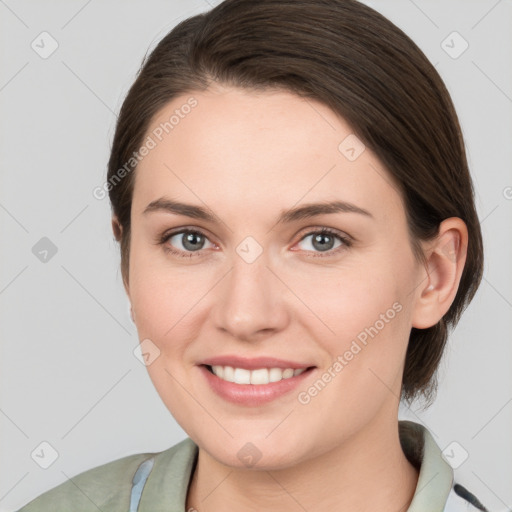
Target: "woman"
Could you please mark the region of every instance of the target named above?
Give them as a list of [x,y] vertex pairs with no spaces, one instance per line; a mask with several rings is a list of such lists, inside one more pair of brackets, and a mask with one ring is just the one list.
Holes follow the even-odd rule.
[[353,0],[227,0],[207,13],[184,20],[159,43],[142,67],[121,108],[110,158],[106,186],[112,205],[112,231],[120,243],[122,275],[150,377],[167,408],[190,437],[163,452],[132,455],[89,470],[37,498],[20,510],[188,511],[261,510],[338,510],[423,511],[486,510],[475,495],[459,483],[428,430],[418,423],[397,420],[399,402],[421,397],[430,402],[435,394],[435,375],[448,335],[475,294],[482,276],[483,248],[462,135],[452,101],[439,75],[416,45],[403,32],[377,12]]

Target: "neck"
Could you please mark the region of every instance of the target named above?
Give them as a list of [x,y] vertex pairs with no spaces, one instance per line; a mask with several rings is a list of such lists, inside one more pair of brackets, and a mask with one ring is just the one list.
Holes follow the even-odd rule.
[[186,510],[225,512],[235,510],[246,512],[265,510],[271,512],[286,509],[306,510],[310,512],[333,511],[353,511],[364,512],[372,510],[400,512],[407,511],[414,495],[419,473],[406,458],[401,447],[398,432],[398,419],[384,423],[378,418],[356,434],[328,452],[308,459],[292,467],[271,471],[234,468],[222,464],[200,449],[195,470],[189,487]]

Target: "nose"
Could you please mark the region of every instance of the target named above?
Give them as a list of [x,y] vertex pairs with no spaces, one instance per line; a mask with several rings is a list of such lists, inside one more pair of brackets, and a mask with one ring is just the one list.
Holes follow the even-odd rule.
[[287,327],[290,317],[286,302],[287,288],[274,269],[270,268],[268,259],[262,255],[250,264],[241,258],[235,255],[232,268],[219,285],[213,317],[217,329],[229,334],[234,338],[241,341],[257,341],[273,335]]

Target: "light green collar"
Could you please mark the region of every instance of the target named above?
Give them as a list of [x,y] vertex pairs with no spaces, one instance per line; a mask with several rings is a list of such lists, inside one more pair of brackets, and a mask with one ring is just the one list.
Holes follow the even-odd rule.
[[[420,424],[409,421],[399,421],[401,432],[400,438],[404,452],[410,461],[420,463],[419,476],[414,496],[407,512],[443,512],[450,492],[453,485],[454,475],[452,467],[443,459],[441,450],[428,430]],[[420,452],[420,458],[418,462],[418,451]],[[408,449],[408,447],[416,449],[413,451]],[[420,445],[423,438],[423,446]]]

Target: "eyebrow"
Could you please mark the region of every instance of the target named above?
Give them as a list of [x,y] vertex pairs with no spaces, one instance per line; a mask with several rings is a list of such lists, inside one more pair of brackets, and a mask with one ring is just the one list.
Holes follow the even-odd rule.
[[[370,212],[351,203],[343,201],[336,200],[330,202],[312,203],[282,211],[277,221],[277,224],[289,223],[324,214],[347,213],[357,213],[372,218],[374,217]],[[209,210],[200,206],[183,203],[163,197],[150,202],[142,213],[145,214],[157,211],[163,211],[175,214],[206,221],[212,223],[216,222],[216,216]]]

